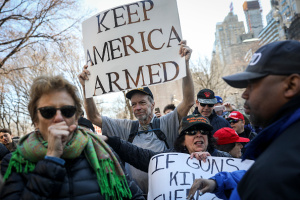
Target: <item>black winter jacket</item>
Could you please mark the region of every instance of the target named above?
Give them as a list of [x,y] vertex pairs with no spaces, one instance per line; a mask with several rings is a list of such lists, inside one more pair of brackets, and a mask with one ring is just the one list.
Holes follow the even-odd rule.
[[[172,149],[168,149],[162,152],[156,152],[146,149],[141,148],[128,142],[121,139],[118,137],[114,136],[112,137],[108,137],[108,140],[106,141],[120,157],[123,161],[128,163],[136,168],[145,172],[148,172],[148,168],[150,161],[151,157],[152,157],[157,154],[161,153],[178,152],[174,148]],[[210,152],[211,156],[220,157],[232,157],[229,153],[221,151],[214,149],[214,151]],[[187,151],[185,152],[179,152],[182,153],[187,153]]]
[[[299,129],[300,131],[300,96],[295,97],[282,107],[274,116],[273,120],[270,121],[268,126],[251,141],[247,150],[248,158],[246,154],[245,158],[255,159],[255,162],[242,178],[238,185],[238,192],[241,199],[299,199],[300,195],[300,157],[299,159],[300,147],[299,143],[300,139]],[[289,119],[290,115],[295,121],[294,123],[285,128],[285,124],[292,120]]]
[[[24,199],[29,200],[40,199],[83,200],[103,200],[106,198],[100,194],[100,190],[94,170],[90,166],[87,159],[85,157],[83,153],[82,155],[75,159],[71,160],[65,160],[66,162],[64,166],[61,165],[46,159],[38,161],[33,172],[28,174],[12,172],[1,191],[0,199],[4,200],[9,199]],[[143,200],[142,192],[138,186],[132,181],[130,177],[126,174],[127,181],[133,195],[132,199]],[[10,153],[2,161],[1,173],[4,174],[8,166],[9,161],[11,157]]]
[[[210,120],[210,123],[213,127],[212,133],[214,134],[216,131],[224,127],[230,127],[231,129],[231,126],[228,121],[224,118],[217,115],[214,110],[213,110],[212,114],[207,118]],[[196,107],[193,113],[194,114],[200,114],[198,110],[198,107]]]

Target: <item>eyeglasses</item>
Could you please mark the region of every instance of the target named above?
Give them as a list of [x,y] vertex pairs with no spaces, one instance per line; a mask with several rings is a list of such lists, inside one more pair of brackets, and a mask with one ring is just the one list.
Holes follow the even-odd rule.
[[41,115],[46,119],[50,119],[54,117],[58,109],[59,110],[60,110],[62,115],[67,118],[68,118],[72,117],[75,113],[76,111],[76,107],[74,106],[68,105],[66,106],[62,106],[61,108],[57,108],[50,106],[38,108],[37,110],[39,110]]
[[243,121],[239,119],[237,120],[233,119],[229,119],[228,122],[231,123],[229,124],[234,123],[234,124],[240,121]]
[[200,104],[202,107],[206,107],[206,105],[209,107],[213,107],[215,105],[213,104],[208,104],[200,103]]
[[186,130],[184,133],[187,135],[196,135],[198,132],[199,130],[202,135],[207,135],[211,132],[202,130],[195,129],[193,130]]

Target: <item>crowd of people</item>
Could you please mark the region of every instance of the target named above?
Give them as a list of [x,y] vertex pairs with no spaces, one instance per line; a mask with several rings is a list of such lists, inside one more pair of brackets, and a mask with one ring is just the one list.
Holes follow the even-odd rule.
[[[79,99],[78,89],[62,76],[40,76],[35,79],[31,87],[28,107],[34,130],[21,138],[13,137],[10,130],[3,127],[0,131],[0,157],[2,178],[0,178],[0,199],[147,199],[148,187],[148,167],[152,156],[166,152],[175,152],[186,153],[204,163],[209,156],[256,160],[250,169],[231,172],[220,172],[208,179],[196,179],[187,198],[193,199],[196,190],[201,195],[207,192],[215,193],[217,197],[224,199],[263,199],[267,197],[271,199],[297,199],[300,195],[299,184],[300,166],[297,154],[300,150],[297,139],[300,122],[300,41],[283,41],[267,44],[256,51],[244,72],[223,77],[225,82],[234,88],[246,88],[241,97],[246,100],[244,106],[245,113],[239,112],[208,88],[200,88],[194,100],[194,87],[189,65],[192,51],[183,40],[180,44],[179,55],[185,58],[185,65],[187,73],[182,82],[183,99],[176,107],[172,104],[166,106],[163,111],[163,116],[155,107],[154,96],[148,87],[132,89],[125,94],[130,101],[133,112],[137,120],[121,119],[114,119],[101,115],[97,110],[93,98]],[[90,73],[87,64],[78,76],[84,93],[85,89],[85,81],[89,79]],[[96,134],[93,124],[101,127],[103,136]],[[83,118],[82,100],[87,118]],[[188,114],[195,103],[193,114]]]

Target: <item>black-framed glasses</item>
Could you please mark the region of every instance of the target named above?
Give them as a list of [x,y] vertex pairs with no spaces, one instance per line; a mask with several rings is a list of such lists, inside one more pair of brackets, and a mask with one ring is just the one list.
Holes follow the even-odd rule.
[[213,107],[215,105],[213,104],[208,104],[200,103],[201,106],[204,107],[207,105],[209,107]]
[[50,106],[38,108],[37,110],[39,110],[41,115],[46,119],[50,119],[54,117],[58,109],[59,110],[60,110],[62,115],[67,118],[73,117],[76,111],[76,107],[75,106],[67,105],[68,106],[63,106],[59,108],[57,108]]
[[186,130],[184,133],[187,135],[196,135],[198,132],[199,130],[202,135],[207,135],[211,132],[202,130],[196,129],[193,130]]
[[236,123],[243,120],[239,119],[237,120],[233,119],[229,119],[228,121],[230,124],[233,123],[235,124]]

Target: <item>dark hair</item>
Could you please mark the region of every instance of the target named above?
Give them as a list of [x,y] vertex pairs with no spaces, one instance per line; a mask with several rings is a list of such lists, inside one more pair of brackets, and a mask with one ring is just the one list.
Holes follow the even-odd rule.
[[216,147],[218,150],[228,152],[228,153],[235,147],[236,143],[228,143],[230,144],[216,145]]
[[[174,149],[179,152],[185,153],[189,153],[185,146],[184,147],[183,143],[185,140],[185,134],[182,134],[178,136],[174,143]],[[207,151],[211,154],[212,154],[215,148],[216,143],[216,139],[213,136],[211,131],[207,136],[208,138],[208,144]]]
[[0,132],[7,133],[9,133],[11,136],[11,130],[6,128],[2,128],[1,130],[0,128]]
[[169,104],[165,106],[163,110],[163,112],[164,114],[166,110],[174,110],[175,109],[175,105],[173,104]]

